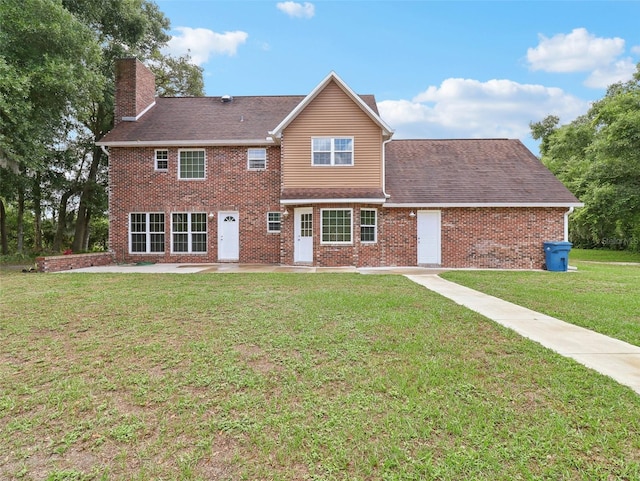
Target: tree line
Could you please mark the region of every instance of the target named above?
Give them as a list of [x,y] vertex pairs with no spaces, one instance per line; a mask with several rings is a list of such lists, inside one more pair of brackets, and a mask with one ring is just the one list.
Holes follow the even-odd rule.
[[191,63],[189,56],[174,57],[161,53],[169,40],[170,22],[154,2],[146,0],[0,0],[0,250],[1,254],[55,252],[69,249],[75,252],[87,251],[97,246],[106,247],[107,219],[107,156],[94,143],[113,127],[114,111],[114,63],[117,58],[137,57],[156,73],[158,96],[202,96],[204,87],[201,68]]
[[593,103],[588,112],[568,124],[560,126],[558,116],[549,116],[539,122],[530,124],[533,137],[540,140],[541,160],[585,205],[570,216],[570,239],[576,246],[586,248],[604,248],[640,251],[640,63],[631,81],[611,85],[602,99]]

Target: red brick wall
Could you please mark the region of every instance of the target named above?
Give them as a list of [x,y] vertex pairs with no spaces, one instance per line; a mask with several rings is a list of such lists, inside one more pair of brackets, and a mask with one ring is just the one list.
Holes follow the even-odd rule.
[[[442,267],[463,268],[540,269],[544,266],[543,241],[563,239],[565,208],[441,208],[441,227]],[[381,208],[377,206],[363,206],[348,204],[325,204],[314,206],[314,266],[340,266],[351,265],[359,267],[396,266],[417,266],[417,216],[411,216],[410,212],[418,213],[416,209]],[[353,231],[354,245],[324,245],[320,243],[320,212],[322,208],[352,208],[354,218]],[[374,244],[362,244],[359,239],[359,211],[361,207],[378,208],[378,242]],[[293,265],[294,207],[290,206],[288,219],[283,223],[282,240],[283,255],[281,263]]]
[[464,267],[518,269],[541,269],[544,265],[543,241],[564,240],[564,218],[565,208],[479,208],[467,209],[442,209],[442,262],[444,267]]
[[111,265],[114,261],[114,255],[110,252],[104,252],[102,253],[76,254],[56,256],[38,257],[36,261],[38,272],[55,272],[95,266]]
[[114,124],[116,125],[121,121],[122,117],[135,117],[155,101],[155,76],[147,67],[134,57],[116,60],[116,70],[115,117]]
[[[240,243],[240,263],[280,263],[280,235],[267,233],[267,212],[280,211],[279,197],[280,175],[280,148],[271,146],[267,150],[267,169],[263,171],[248,171],[247,166],[247,147],[205,147],[206,165],[206,180],[178,180],[178,148],[168,147],[168,172],[154,171],[155,148],[110,148],[109,186],[110,246],[119,262],[153,261],[158,262],[217,262],[217,215],[219,211],[237,211],[239,215]],[[207,218],[208,249],[205,254],[170,254],[171,216],[172,212],[197,212],[214,213],[214,218]],[[165,252],[161,254],[129,254],[128,237],[129,216],[130,212],[165,212]]]

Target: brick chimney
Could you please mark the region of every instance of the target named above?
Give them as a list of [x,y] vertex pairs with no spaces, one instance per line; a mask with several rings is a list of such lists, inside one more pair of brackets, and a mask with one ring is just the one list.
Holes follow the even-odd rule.
[[115,94],[115,115],[114,126],[123,121],[136,121],[142,113],[155,104],[155,75],[141,62],[135,58],[125,58],[116,60],[115,71],[115,81],[116,85]]

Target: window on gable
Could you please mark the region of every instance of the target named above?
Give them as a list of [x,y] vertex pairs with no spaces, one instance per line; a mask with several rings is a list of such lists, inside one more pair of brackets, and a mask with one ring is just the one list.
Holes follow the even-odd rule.
[[206,213],[172,213],[172,253],[203,253],[207,251],[207,217]]
[[248,151],[248,170],[261,170],[266,169],[266,148],[249,148]]
[[179,179],[205,179],[205,150],[181,150],[179,153]]
[[131,253],[153,253],[164,252],[165,248],[165,220],[164,213],[130,213],[129,220],[129,244]]
[[267,232],[272,233],[277,233],[281,231],[281,212],[267,212]]
[[155,170],[164,171],[168,170],[168,150],[155,150]]
[[360,237],[361,242],[366,243],[375,243],[377,240],[377,213],[376,209],[360,209]]
[[312,164],[317,166],[326,165],[340,165],[351,166],[354,164],[353,155],[353,144],[354,142],[352,137],[320,137],[316,138],[312,138]]
[[348,244],[352,243],[352,209],[322,209],[321,214],[321,243],[335,243]]

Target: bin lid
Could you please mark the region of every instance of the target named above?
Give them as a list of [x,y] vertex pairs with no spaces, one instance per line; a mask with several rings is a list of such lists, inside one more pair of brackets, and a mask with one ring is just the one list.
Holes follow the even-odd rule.
[[545,247],[549,246],[550,247],[571,247],[573,244],[571,242],[559,241],[546,241],[543,243]]

